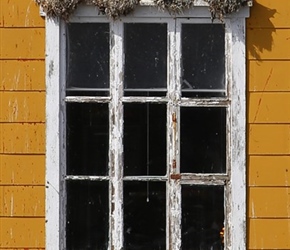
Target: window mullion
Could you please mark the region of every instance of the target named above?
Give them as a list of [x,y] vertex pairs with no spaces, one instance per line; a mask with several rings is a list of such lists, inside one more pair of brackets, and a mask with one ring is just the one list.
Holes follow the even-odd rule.
[[123,33],[123,25],[121,21],[111,22],[111,40],[110,47],[111,45],[110,63],[110,83],[111,101],[109,106],[110,138],[110,152],[109,156],[110,160],[110,192],[109,196],[110,200],[110,240],[108,249],[123,249],[123,241],[124,237],[123,232],[123,184],[122,180],[123,176],[123,161],[122,157],[123,153],[122,141],[123,125],[123,107],[122,103],[123,87]]
[[168,139],[168,167],[169,165],[168,174],[169,178],[167,196],[168,217],[167,226],[168,233],[167,242],[167,249],[174,250],[181,249],[181,193],[180,178],[174,178],[179,176],[178,141],[178,121],[179,113],[178,103],[180,98],[179,81],[179,60],[180,56],[179,54],[178,39],[179,37],[176,32],[175,20],[171,19],[168,25],[168,40],[169,52],[168,89],[168,95],[169,99],[168,108],[168,125],[167,129]]
[[233,18],[230,23],[230,30],[232,31],[231,42],[231,49],[227,48],[232,54],[231,63],[232,68],[231,73],[231,90],[232,94],[231,117],[230,115],[231,123],[231,136],[230,140],[231,152],[231,169],[230,176],[231,182],[229,187],[231,191],[229,195],[229,199],[231,210],[229,214],[229,222],[231,233],[230,238],[227,243],[227,249],[246,249],[246,200],[246,181],[245,177],[246,161],[246,143],[245,139],[246,123],[246,100],[245,91],[246,85],[245,74],[245,19]]

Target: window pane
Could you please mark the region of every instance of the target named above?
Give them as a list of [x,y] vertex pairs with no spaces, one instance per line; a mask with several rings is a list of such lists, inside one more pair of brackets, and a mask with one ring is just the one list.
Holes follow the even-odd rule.
[[125,95],[166,95],[167,70],[167,24],[161,23],[152,23],[148,24],[142,23],[127,23],[125,26],[125,89]]
[[67,157],[67,175],[107,175],[108,165],[109,122],[108,108],[108,104],[78,103],[67,103]]
[[99,95],[108,94],[109,82],[109,23],[69,23],[67,26],[68,37],[67,46],[67,91],[69,96],[71,91],[77,92],[79,89],[81,94],[86,94],[82,92],[96,91]]
[[182,91],[182,95],[190,97],[199,97],[222,96],[225,94],[225,27],[221,24],[182,24]]
[[124,214],[125,250],[161,250],[166,249],[166,196],[166,188],[165,183],[157,182],[124,182]]
[[109,220],[108,213],[109,209],[108,196],[108,182],[95,182],[80,181],[76,182],[67,182],[67,206],[66,235],[67,249],[71,250],[90,249],[107,250],[108,244],[108,232]]
[[225,173],[226,169],[226,108],[209,108],[207,107],[195,108],[181,107],[181,140],[181,173]]
[[166,175],[166,105],[158,104],[135,104],[125,104],[124,107],[124,175]]
[[220,233],[223,229],[224,225],[224,189],[220,186],[186,186],[182,186],[182,250],[187,250],[191,249],[196,250],[202,249],[203,250],[219,250],[223,249],[223,239]]

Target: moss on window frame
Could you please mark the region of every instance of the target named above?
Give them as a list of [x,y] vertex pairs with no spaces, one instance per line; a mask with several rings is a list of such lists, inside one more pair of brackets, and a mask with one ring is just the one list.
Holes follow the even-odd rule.
[[[65,20],[68,20],[71,14],[72,14],[79,4],[94,5],[99,9],[100,13],[108,16],[113,19],[117,19],[130,13],[133,12],[134,8],[140,4],[140,0],[35,0],[36,3],[42,7],[47,16],[52,17],[59,17]],[[247,5],[249,0],[203,0],[208,3],[212,19],[217,18],[221,20],[227,15],[237,11],[243,6]],[[166,10],[172,14],[180,14],[185,9],[195,6],[196,0],[153,0],[153,1],[159,9]]]

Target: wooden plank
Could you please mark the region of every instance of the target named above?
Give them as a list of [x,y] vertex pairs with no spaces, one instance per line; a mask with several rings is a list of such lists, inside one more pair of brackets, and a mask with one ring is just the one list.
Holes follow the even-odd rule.
[[0,236],[1,237],[0,244],[0,248],[24,248],[28,249],[33,248],[44,248],[44,243],[45,239],[44,235],[45,227],[45,218],[0,218],[0,229],[1,227]]
[[0,122],[45,122],[45,92],[0,92],[0,103],[1,105]]
[[0,185],[44,185],[45,181],[45,155],[0,155]]
[[15,216],[20,217],[45,217],[45,186],[0,186],[0,191],[1,195],[0,202],[0,217],[13,217]]
[[250,17],[247,21],[247,23],[248,27],[271,28],[290,28],[290,11],[289,13],[290,5],[290,1],[288,0],[281,0],[277,1],[269,0],[255,0],[253,7],[251,9],[251,13]]
[[250,92],[254,92],[285,91],[290,91],[290,80],[289,75],[290,65],[290,61],[280,61],[282,60],[274,61],[258,61],[248,60],[248,89]]
[[[250,187],[248,193],[249,197],[248,206],[249,217],[252,218],[290,218],[290,187]],[[272,177],[275,178],[275,176]]]
[[250,156],[248,162],[248,183],[249,187],[254,186],[260,187],[264,186],[271,187],[269,186],[277,187],[290,186],[290,156]]
[[248,108],[249,106],[248,113],[248,122],[251,123],[290,123],[290,92],[286,93],[277,92],[273,93],[265,93],[262,92],[258,93],[249,93]]
[[[2,6],[0,3],[0,27],[3,27],[3,15]],[[1,39],[1,35],[0,37]]]
[[290,50],[286,48],[290,48],[290,29],[282,29],[248,28],[247,31],[247,43],[248,53],[247,57],[252,60],[269,59],[269,60],[274,59],[281,59],[290,60]]
[[44,27],[44,19],[40,17],[39,7],[36,4],[34,0],[1,0],[1,3],[3,12],[3,16],[1,16],[2,21],[4,26],[7,27]]
[[4,28],[0,29],[1,43],[0,58],[3,59],[44,59],[44,55],[45,39],[44,32],[45,32],[44,28],[27,28],[23,29],[19,28]]
[[41,248],[37,247],[38,248],[33,247],[25,248],[27,247],[23,248],[24,247],[21,248],[17,248],[19,247],[15,248],[16,247],[10,248],[11,247],[8,248],[4,247],[6,248],[0,247],[1,250],[45,250],[45,248]]
[[290,219],[250,219],[248,226],[248,248],[253,249],[290,249]]
[[290,125],[279,125],[257,124],[249,124],[249,146],[248,151],[249,155],[281,155],[290,154]]
[[11,123],[2,124],[2,149],[3,153],[17,154],[26,153],[32,153],[43,154],[45,151],[45,125],[42,123],[36,124],[38,123],[31,124],[23,123],[17,124],[19,123],[9,124]]
[[12,91],[15,90],[28,91],[35,90],[39,91],[40,90],[45,90],[45,64],[44,60],[0,60],[0,90]]

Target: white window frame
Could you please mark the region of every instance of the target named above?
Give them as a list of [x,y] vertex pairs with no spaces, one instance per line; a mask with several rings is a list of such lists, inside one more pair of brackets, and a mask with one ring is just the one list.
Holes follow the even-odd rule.
[[[228,92],[231,92],[230,105],[228,111],[228,123],[231,133],[229,137],[228,148],[230,172],[228,173],[229,179],[224,178],[220,175],[216,177],[210,174],[199,180],[203,183],[209,180],[213,180],[213,184],[219,184],[223,181],[228,181],[228,188],[227,192],[229,203],[226,208],[228,227],[226,234],[226,249],[246,250],[246,244],[246,81],[245,52],[245,18],[249,16],[249,9],[246,7],[225,19],[226,29],[226,58],[228,85]],[[63,182],[60,181],[63,177],[65,149],[63,127],[65,123],[64,105],[65,93],[62,85],[65,81],[64,67],[65,63],[65,52],[64,48],[65,34],[64,29],[65,23],[57,18],[46,18],[46,25],[46,250],[64,249],[65,244],[63,235],[65,226],[61,218],[65,212],[61,203],[65,198]],[[110,69],[114,71],[113,75],[118,76],[111,80],[110,87],[113,99],[117,100],[121,97],[123,101],[139,101],[138,97],[134,98],[120,96],[123,86],[119,84],[123,80],[118,78],[123,69],[123,65],[112,59]],[[148,6],[140,6],[130,16],[122,18],[122,21],[131,22],[135,17],[152,18],[160,17],[167,18],[174,18],[167,13],[158,11],[156,7]],[[88,20],[109,21],[106,17],[100,16],[97,9],[91,6],[81,6],[72,17],[73,21]],[[211,23],[210,15],[206,3],[199,6],[185,11],[180,17],[189,17],[201,23]],[[122,29],[118,21],[111,21],[115,41],[115,45],[111,52],[113,58],[122,58],[123,54],[122,47]],[[123,235],[122,222],[117,219],[118,223],[114,223],[114,230],[108,247],[112,246],[116,249],[121,250],[123,245]],[[181,230],[173,230],[167,240],[167,250],[179,250],[181,245],[180,238]],[[167,193],[169,199],[180,200],[180,185],[176,185],[174,179]],[[119,131],[112,130],[111,143],[117,147],[122,143]],[[121,190],[122,183],[117,181],[121,174],[117,171],[111,180],[115,189]],[[122,213],[121,203],[117,203],[114,212],[111,216],[110,223]],[[169,82],[169,95],[176,95],[177,85]],[[201,106],[210,104],[206,98],[203,102],[198,98],[192,105]],[[111,111],[118,114],[119,104],[117,101],[110,104]],[[171,220],[180,223],[180,215],[174,216],[172,212],[167,215],[172,216]],[[115,154],[113,162],[122,162],[121,154]],[[115,199],[123,200],[122,192],[115,192]],[[177,164],[171,156],[175,154],[171,152],[168,160],[169,164]],[[122,131],[121,116],[116,120],[117,126]],[[172,144],[170,150],[178,151],[178,145]],[[177,180],[184,184],[189,181],[185,177]],[[178,112],[172,107],[169,112],[178,116]],[[107,101],[108,97],[98,98],[100,102]],[[169,128],[174,121],[168,118]],[[169,57],[173,57],[175,52],[173,48]],[[171,207],[172,211],[181,208],[177,207]],[[178,80],[178,69],[175,76]],[[170,171],[169,176],[176,173]],[[227,107],[220,102],[220,106]],[[180,47],[177,41],[176,48]],[[149,100],[154,101],[154,97]]]

